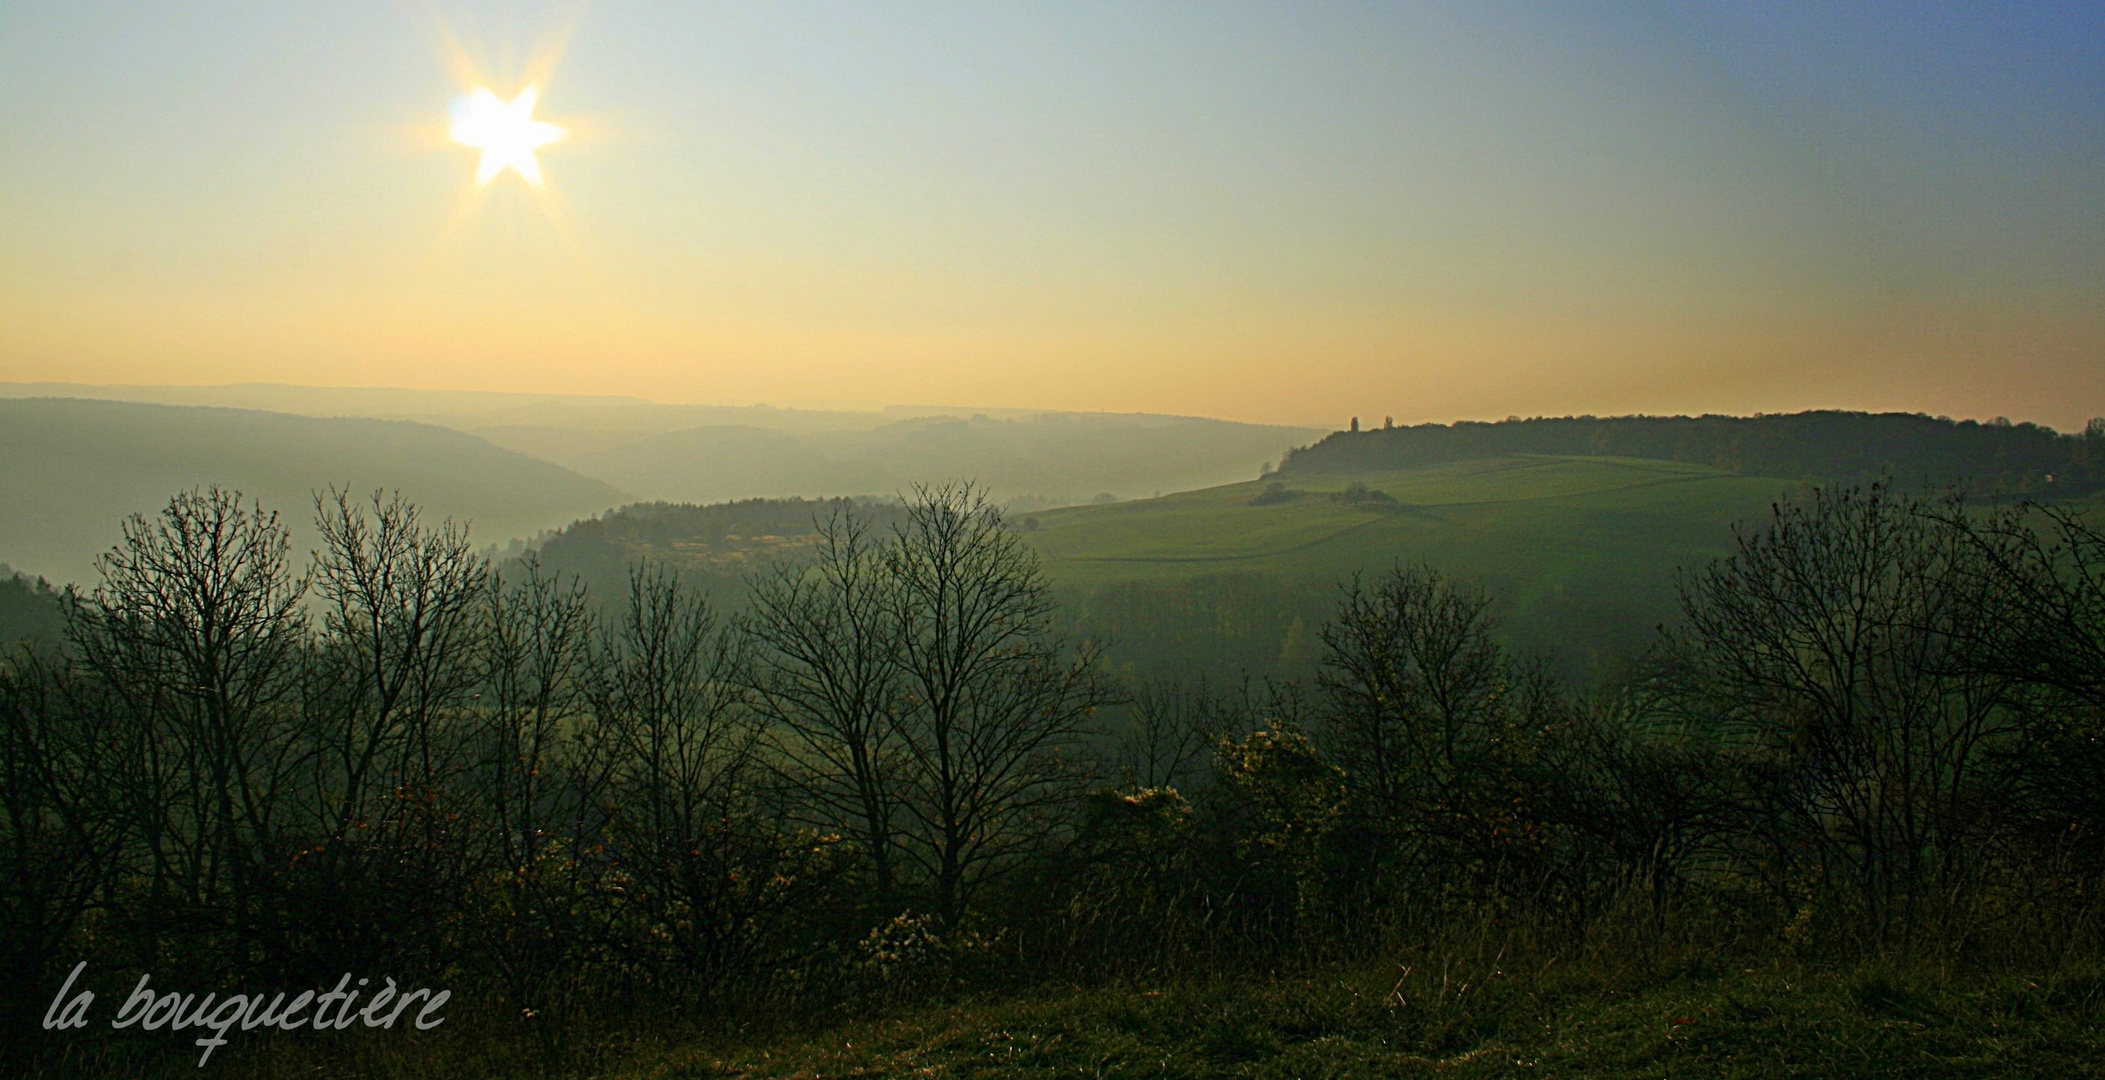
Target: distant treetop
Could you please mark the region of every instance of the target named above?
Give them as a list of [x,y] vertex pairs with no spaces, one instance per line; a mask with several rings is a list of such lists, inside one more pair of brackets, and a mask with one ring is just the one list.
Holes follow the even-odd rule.
[[1962,485],[1971,491],[2070,496],[2105,488],[2105,421],[2093,420],[2082,435],[2063,434],[2031,423],[1956,421],[1919,414],[1812,411],[1790,414],[1533,418],[1342,431],[1287,454],[1276,475],[1301,476],[1413,468],[1447,462],[1519,454],[1583,455],[1657,459],[1707,465],[1744,474],[1828,482],[1865,480],[1887,476],[1902,484]]

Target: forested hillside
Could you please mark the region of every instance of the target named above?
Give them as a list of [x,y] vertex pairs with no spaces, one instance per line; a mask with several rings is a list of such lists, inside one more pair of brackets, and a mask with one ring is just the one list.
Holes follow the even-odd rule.
[[1964,484],[1970,490],[2066,497],[2105,487],[2105,426],[2096,420],[2082,435],[2067,435],[2029,423],[1957,421],[1916,414],[1813,411],[1743,417],[1719,415],[1532,418],[1342,431],[1287,455],[1279,471],[1289,477],[1404,468],[1515,454],[1593,455],[1656,459],[1706,465],[1738,473],[1801,480],[1859,482],[1886,476],[1905,486]]
[[717,603],[742,606],[747,577],[783,559],[810,556],[820,528],[833,514],[851,511],[875,528],[885,528],[899,520],[898,504],[867,500],[747,499],[708,505],[645,502],[579,521],[537,542],[534,553],[547,572],[575,577],[601,599],[623,597],[631,568],[641,563],[677,573],[687,587]]
[[[213,483],[233,487],[286,511],[296,524],[305,522],[316,490],[340,484],[365,493],[377,488],[399,489],[435,515],[470,520],[479,542],[495,542],[552,528],[627,501],[621,492],[602,482],[458,432],[423,424],[356,419],[327,419],[245,410],[60,399],[0,400],[0,500],[9,510],[0,520],[0,562],[59,581],[87,581],[95,557],[119,539],[119,524],[128,513],[155,511],[175,491]],[[302,527],[295,534],[303,545],[309,541]]]

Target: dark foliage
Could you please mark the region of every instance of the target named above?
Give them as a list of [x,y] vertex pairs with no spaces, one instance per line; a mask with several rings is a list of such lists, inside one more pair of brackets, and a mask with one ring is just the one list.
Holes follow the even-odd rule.
[[526,559],[497,574],[452,523],[427,523],[401,498],[316,500],[321,551],[298,567],[279,518],[230,491],[191,491],[127,525],[95,592],[66,601],[66,650],[17,649],[0,668],[0,960],[8,1054],[38,1055],[36,1003],[82,958],[100,971],[179,970],[207,982],[325,983],[344,970],[442,981],[550,1062],[567,1053],[589,1003],[636,1020],[811,1015],[1006,983],[1264,968],[1361,948],[1372,933],[1423,932],[1514,914],[1596,952],[1702,925],[1812,955],[1966,951],[1993,937],[2013,949],[2090,955],[2105,858],[2104,752],[2105,537],[2073,511],[1906,497],[1880,485],[1820,491],[1742,529],[1734,554],[1683,578],[1684,619],[1642,663],[1584,694],[1501,644],[1487,594],[1424,566],[1349,581],[1313,636],[1314,676],[1303,682],[1152,681],[1120,691],[1091,644],[1065,636],[1030,552],[973,487],[921,489],[897,509],[809,503],[808,542],[754,579],[749,610],[722,614],[669,566],[637,564],[604,612],[581,583]]
[[1861,483],[1887,477],[1907,486],[1964,484],[1974,489],[2068,497],[2105,487],[2105,427],[2095,421],[2083,434],[2067,435],[2028,423],[1958,421],[1915,414],[1817,411],[1745,417],[1721,415],[1534,418],[1491,423],[1465,421],[1334,433],[1314,445],[1289,452],[1278,473],[1287,477],[1420,467],[1443,462],[1517,454],[1596,455],[1669,460],[1707,465],[1745,474],[1830,483]]
[[61,592],[39,577],[34,579],[11,571],[0,564],[0,644],[34,643],[40,645],[56,644],[63,638],[64,620]]
[[679,574],[688,587],[718,606],[740,606],[746,602],[746,579],[778,562],[808,556],[820,540],[818,524],[837,512],[852,509],[875,527],[885,528],[899,519],[903,510],[895,503],[867,500],[747,499],[703,506],[667,503],[641,503],[577,522],[543,540],[534,551],[542,564],[578,578],[601,601],[624,596],[631,564],[647,558]]

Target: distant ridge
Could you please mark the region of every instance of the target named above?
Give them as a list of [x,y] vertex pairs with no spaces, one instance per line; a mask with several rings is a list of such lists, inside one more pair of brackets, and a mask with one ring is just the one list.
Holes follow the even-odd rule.
[[639,499],[705,503],[744,498],[896,493],[916,483],[973,477],[1005,501],[1042,506],[1086,501],[1104,492],[1128,498],[1244,480],[1292,447],[1322,436],[1319,429],[1154,414],[887,405],[880,409],[848,410],[659,403],[632,397],[304,386],[258,383],[211,386],[102,386],[0,382],[0,399],[55,397],[268,410],[284,414],[408,421],[446,427],[598,479]]
[[315,490],[345,484],[361,496],[379,488],[401,490],[431,517],[471,520],[478,544],[535,534],[630,500],[619,489],[561,467],[447,428],[401,421],[311,417],[253,410],[159,405],[55,398],[0,399],[0,562],[59,581],[93,581],[92,560],[118,539],[120,521],[131,512],[154,513],[177,491],[210,483],[238,489],[282,514],[304,545]]
[[1341,431],[1285,456],[1279,475],[1296,476],[1397,469],[1514,454],[1582,455],[1656,459],[1706,465],[1743,474],[1822,482],[1863,482],[1886,476],[1903,485],[1963,485],[1968,491],[2070,497],[2105,488],[2105,421],[2093,420],[2083,434],[2065,434],[2031,423],[1956,421],[1917,414],[1810,411],[1790,414],[1533,418]]

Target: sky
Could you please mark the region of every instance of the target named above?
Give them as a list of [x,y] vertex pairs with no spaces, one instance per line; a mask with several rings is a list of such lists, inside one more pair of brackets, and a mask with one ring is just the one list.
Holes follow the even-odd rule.
[[[0,380],[170,384],[246,382],[623,394],[676,402],[857,407],[898,404],[1159,412],[1338,427],[1351,415],[1408,422],[1532,415],[1888,409],[2077,426],[2105,410],[2105,4],[1477,1],[1457,4],[621,2],[595,4],[14,0],[0,7]],[[477,186],[478,152],[448,140],[449,110],[480,85],[507,100],[538,79],[536,117],[570,133],[537,153],[542,187],[509,172]]]

